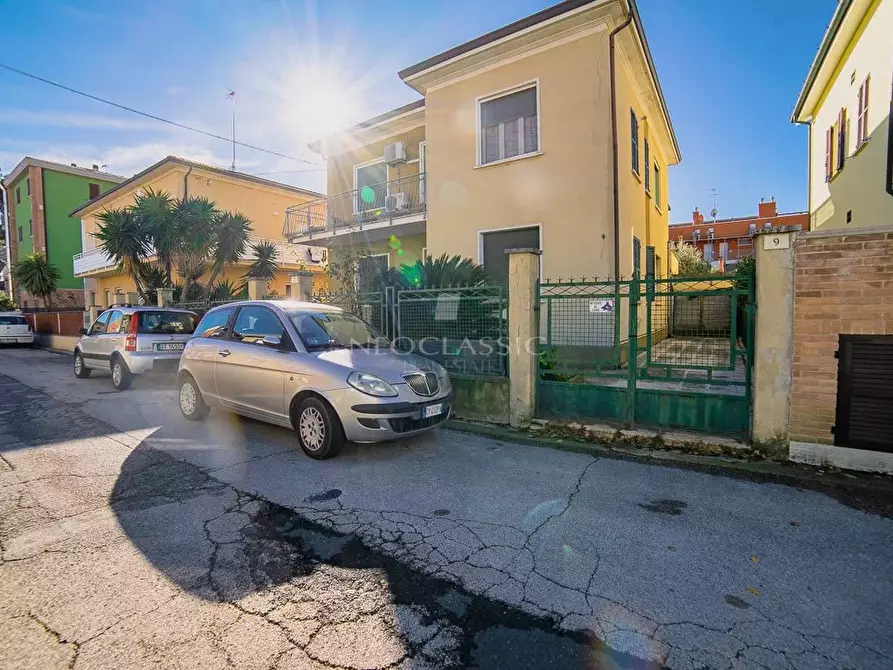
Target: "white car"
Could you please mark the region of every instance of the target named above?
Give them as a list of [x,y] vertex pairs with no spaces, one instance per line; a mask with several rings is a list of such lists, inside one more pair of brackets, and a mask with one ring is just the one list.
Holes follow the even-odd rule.
[[34,338],[34,333],[29,324],[21,312],[0,312],[0,345],[20,344],[29,345],[33,344]]

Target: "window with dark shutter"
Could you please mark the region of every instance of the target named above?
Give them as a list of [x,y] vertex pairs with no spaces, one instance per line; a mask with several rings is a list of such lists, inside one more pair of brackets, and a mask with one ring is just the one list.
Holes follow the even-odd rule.
[[638,120],[634,111],[630,109],[631,148],[632,171],[636,174],[640,174],[639,163],[639,139]]
[[833,443],[838,446],[860,449],[867,449],[893,453],[893,336],[839,335],[837,404]]
[[654,175],[653,181],[654,185],[653,191],[654,195],[654,199],[656,207],[661,207],[661,178],[660,169],[656,162],[653,167]]
[[480,102],[480,164],[485,164],[539,151],[537,92],[536,86]]
[[31,195],[30,178],[26,178],[26,193],[29,197]]
[[357,286],[359,291],[369,291],[377,289],[383,285],[388,268],[388,255],[375,255],[365,257],[360,259],[357,266]]
[[651,246],[646,246],[646,278],[654,278],[656,270],[655,267],[655,247]]
[[506,284],[508,277],[509,255],[505,253],[507,249],[529,248],[540,249],[539,227],[530,227],[508,230],[482,233],[482,263],[489,282],[496,284]]
[[89,183],[88,186],[88,199],[92,200],[99,197],[100,193],[100,188],[99,184]]
[[638,276],[640,272],[641,262],[641,245],[640,241],[637,237],[633,237],[633,273]]
[[868,75],[859,88],[858,97],[857,130],[857,147],[862,145],[868,138],[868,111],[869,95],[870,75]]
[[23,240],[23,228],[22,226],[18,226],[18,242],[22,242]]
[[648,140],[644,139],[644,186],[646,193],[650,192],[650,149]]
[[834,127],[832,126],[826,130],[825,141],[825,180],[828,181],[833,177],[834,169],[833,158],[834,136]]
[[847,135],[846,130],[846,109],[842,108],[839,113],[837,123],[837,145],[836,170],[839,171],[843,169],[847,151],[846,140]]
[[21,204],[21,192],[20,187],[17,187],[15,192],[16,198],[16,205]]

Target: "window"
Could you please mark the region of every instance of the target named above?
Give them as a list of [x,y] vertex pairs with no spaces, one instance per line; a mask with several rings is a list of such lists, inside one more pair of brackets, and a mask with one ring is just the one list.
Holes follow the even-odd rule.
[[661,178],[660,169],[656,162],[653,167],[654,177],[653,176],[654,186],[654,191],[653,189],[655,206],[659,208],[661,207]]
[[15,196],[16,194],[16,204],[21,204],[21,192],[20,187],[16,187]]
[[25,318],[23,316],[7,315],[0,315],[0,325],[5,326],[16,326],[29,325]]
[[290,283],[285,285],[285,297],[287,298],[291,298],[292,296],[292,287]]
[[384,208],[387,191],[388,170],[386,162],[380,162],[368,165],[355,167],[355,183],[356,193],[355,212],[362,212],[367,210]]
[[354,315],[346,312],[319,309],[287,311],[288,316],[308,350],[332,347],[350,347],[354,345],[367,346],[386,346],[390,343],[381,333]]
[[633,239],[633,272],[635,275],[639,275],[641,266],[641,244],[640,239],[634,236]]
[[123,314],[120,310],[116,310],[112,312],[107,324],[105,332],[108,333],[118,333],[123,320]]
[[480,102],[479,110],[480,126],[480,151],[479,164],[481,165],[537,152],[539,148],[539,129],[537,99],[537,86],[529,88]]
[[108,322],[112,312],[105,311],[99,316],[92,326],[89,332],[90,335],[99,335],[106,332],[106,325]]
[[714,259],[714,247],[712,243],[708,244],[705,244],[703,248],[703,258],[705,261],[712,262]]
[[630,108],[630,121],[631,143],[631,150],[632,170],[636,175],[640,175],[639,160],[639,133],[638,120],[634,111]]
[[830,181],[834,174],[834,165],[833,161],[834,155],[834,126],[830,126],[826,131],[825,142],[825,181]]
[[[139,311],[138,316],[138,322],[137,326],[139,334],[192,334],[195,330],[195,315],[189,312],[167,311]],[[130,323],[128,318],[125,323]]]
[[846,139],[847,135],[846,130],[846,109],[842,108],[839,113],[836,125],[837,129],[836,165],[836,170],[839,171],[843,169],[847,151]]
[[[650,193],[650,149],[648,140],[644,139],[644,186],[646,193]],[[655,166],[655,172],[657,169],[656,164]]]
[[858,93],[857,132],[856,149],[868,140],[868,112],[869,94],[870,74],[860,86]]
[[29,219],[29,236],[32,237],[33,237],[33,226],[32,219]]
[[88,183],[88,199],[92,200],[100,196],[100,188],[99,184],[93,183]]
[[26,178],[26,193],[29,197],[31,195],[30,178]]
[[496,284],[507,284],[509,265],[509,257],[505,250],[523,248],[541,249],[540,231],[538,227],[529,227],[480,233],[480,259],[489,282]]
[[22,226],[18,226],[18,242],[22,242],[23,240],[23,228]]
[[241,343],[262,345],[264,338],[268,336],[283,337],[284,333],[284,327],[278,316],[270,309],[260,306],[248,306],[240,309],[238,316],[232,330],[232,339]]
[[111,291],[109,290],[105,290],[105,306],[108,307],[111,305]]
[[227,325],[235,311],[235,307],[229,307],[210,311],[204,316],[195,330],[195,337],[217,339],[223,339],[226,333]]
[[719,247],[719,252],[720,256],[724,261],[728,261],[729,255],[729,242],[720,242]]

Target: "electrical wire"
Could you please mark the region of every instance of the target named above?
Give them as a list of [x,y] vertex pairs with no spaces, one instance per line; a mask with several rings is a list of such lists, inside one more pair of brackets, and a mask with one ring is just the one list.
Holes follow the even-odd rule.
[[92,100],[166,124],[226,142],[279,157],[304,163],[318,167],[318,163],[238,141],[192,127],[120,104],[64,85],[0,62],[0,68]]

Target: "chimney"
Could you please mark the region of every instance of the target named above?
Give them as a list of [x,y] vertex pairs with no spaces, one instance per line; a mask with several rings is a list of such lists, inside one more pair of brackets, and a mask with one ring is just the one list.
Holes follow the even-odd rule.
[[758,208],[758,218],[763,219],[777,216],[777,205],[774,197],[767,200],[762,198],[761,199]]
[[704,220],[704,216],[699,211],[696,206],[693,211],[692,218],[693,225],[698,225],[702,224]]

